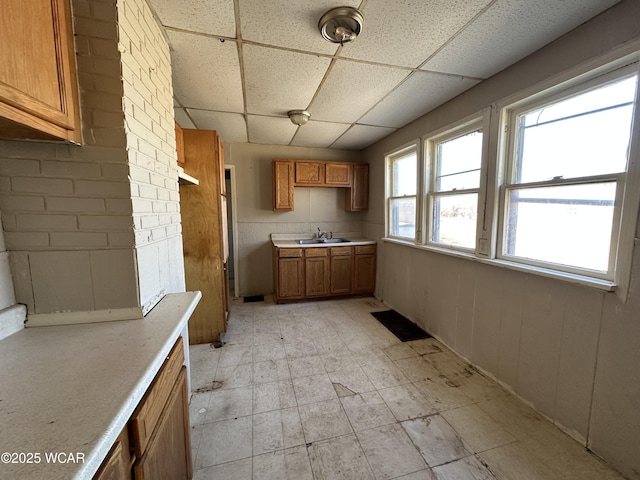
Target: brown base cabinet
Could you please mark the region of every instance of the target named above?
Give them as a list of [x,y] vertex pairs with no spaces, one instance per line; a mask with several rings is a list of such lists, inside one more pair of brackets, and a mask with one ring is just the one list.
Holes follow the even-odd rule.
[[276,300],[279,303],[296,300],[348,295],[359,295],[372,294],[375,289],[376,257],[376,245],[359,245],[355,246],[316,247],[310,248],[283,248],[273,247],[274,285]]
[[354,292],[361,293],[372,292],[375,288],[376,260],[375,249],[375,245],[368,245],[364,246],[355,246],[354,265]]
[[184,349],[182,337],[180,337],[129,421],[92,480],[190,480],[192,476],[187,370],[184,364]]

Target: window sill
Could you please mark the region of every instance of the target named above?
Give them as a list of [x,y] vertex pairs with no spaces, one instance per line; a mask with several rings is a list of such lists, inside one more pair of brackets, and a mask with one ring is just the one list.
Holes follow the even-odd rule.
[[419,250],[432,252],[473,261],[480,263],[545,277],[582,285],[609,292],[616,290],[616,284],[610,281],[548,269],[518,263],[499,259],[491,259],[478,257],[469,253],[430,246],[417,244],[413,242],[395,238],[383,237],[382,241],[412,248]]

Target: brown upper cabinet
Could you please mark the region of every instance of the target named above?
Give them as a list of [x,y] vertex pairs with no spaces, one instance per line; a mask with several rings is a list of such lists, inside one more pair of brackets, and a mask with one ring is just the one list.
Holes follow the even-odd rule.
[[354,164],[353,169],[354,170],[352,183],[345,194],[345,211],[364,211],[368,210],[369,182],[369,164]]
[[273,159],[273,210],[280,211],[294,211],[294,187],[330,187],[345,188],[345,211],[363,211],[368,209],[368,180],[369,165],[365,163],[341,162],[330,162],[306,160]]
[[320,162],[294,161],[295,179],[294,186],[323,186],[325,183],[325,178],[324,163]]
[[0,101],[0,137],[5,138],[52,140],[63,140],[81,143],[80,118],[70,0],[2,0],[3,13],[0,17]]
[[350,163],[332,163],[325,163],[325,184],[328,186],[342,186],[349,187],[352,185],[354,164]]

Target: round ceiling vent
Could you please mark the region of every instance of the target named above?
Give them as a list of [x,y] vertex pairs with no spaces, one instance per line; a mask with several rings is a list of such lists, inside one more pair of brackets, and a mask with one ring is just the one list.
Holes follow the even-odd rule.
[[364,17],[360,11],[352,7],[337,7],[326,12],[320,19],[318,25],[320,32],[325,39],[333,43],[339,43],[342,45],[354,41],[361,32],[363,27]]

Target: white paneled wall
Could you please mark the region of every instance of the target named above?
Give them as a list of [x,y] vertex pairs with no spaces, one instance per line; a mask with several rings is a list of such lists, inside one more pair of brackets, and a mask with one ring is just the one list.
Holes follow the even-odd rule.
[[[609,293],[596,289],[383,241],[379,251],[377,294],[388,304],[410,317],[471,362],[499,380],[631,479],[640,479],[640,373],[640,254],[637,248],[640,240],[636,239],[629,298],[623,301],[614,291]],[[384,158],[387,153],[509,96],[533,87],[581,64],[589,65],[618,48],[640,48],[640,3],[633,1],[625,1],[553,43],[410,124],[364,151],[364,158],[371,164],[370,209],[364,222],[364,231],[383,238],[385,217]]]

